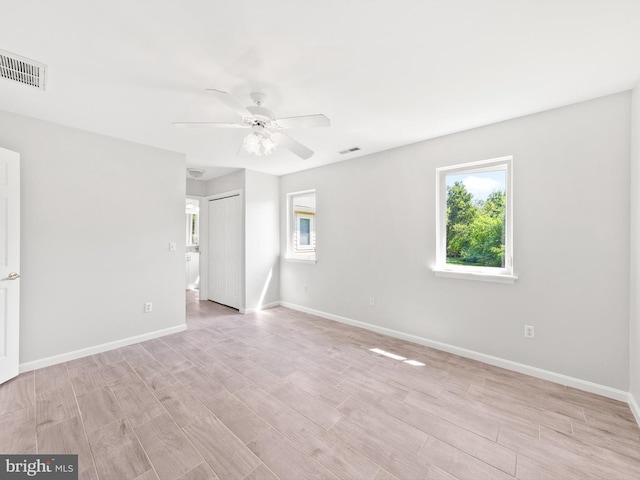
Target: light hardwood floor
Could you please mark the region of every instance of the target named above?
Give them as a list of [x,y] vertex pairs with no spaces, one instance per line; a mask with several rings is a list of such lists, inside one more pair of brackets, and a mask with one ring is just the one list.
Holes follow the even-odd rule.
[[[404,479],[473,480],[492,479],[640,479],[640,430],[626,404],[448,354],[283,308],[242,316],[233,310],[210,302],[199,302],[193,291],[188,296],[188,331],[24,374],[0,387],[0,453],[78,453],[82,479],[192,480],[325,479],[383,480]],[[425,364],[413,365],[369,351],[375,347]]]

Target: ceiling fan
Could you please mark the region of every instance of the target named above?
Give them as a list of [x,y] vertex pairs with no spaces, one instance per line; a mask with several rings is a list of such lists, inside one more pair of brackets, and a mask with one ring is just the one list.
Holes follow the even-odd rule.
[[172,124],[177,127],[244,128],[252,130],[242,143],[247,152],[257,155],[267,155],[271,153],[279,146],[284,147],[302,159],[309,159],[315,153],[310,149],[291,137],[280,131],[284,129],[294,128],[325,127],[330,126],[330,121],[325,115],[321,114],[281,118],[276,118],[271,111],[262,106],[266,98],[264,93],[255,92],[250,95],[255,105],[244,107],[228,93],[214,89],[206,89],[210,93],[241,116],[241,121],[237,123],[211,122],[176,122]]

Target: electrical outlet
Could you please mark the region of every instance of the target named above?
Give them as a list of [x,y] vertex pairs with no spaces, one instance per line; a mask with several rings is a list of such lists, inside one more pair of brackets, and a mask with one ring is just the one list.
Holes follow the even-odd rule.
[[371,306],[375,306],[375,298],[372,296],[370,296],[369,301],[369,305]]
[[304,285],[303,288],[304,293],[308,293],[308,286],[306,285]]
[[535,331],[534,326],[526,325],[524,327],[524,334],[525,338],[527,338],[531,339],[535,338]]
[[144,305],[144,313],[148,313],[152,312],[152,302],[146,302]]
[[170,242],[169,245],[169,251],[175,251],[177,250],[177,246],[176,242]]

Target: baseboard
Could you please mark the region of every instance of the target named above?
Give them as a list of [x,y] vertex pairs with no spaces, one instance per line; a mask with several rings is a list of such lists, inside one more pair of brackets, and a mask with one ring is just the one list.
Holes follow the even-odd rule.
[[[470,350],[452,345],[387,328],[374,325],[344,317],[285,302],[280,302],[281,306],[310,314],[349,325],[354,326],[392,337],[408,341],[499,367],[575,388],[624,402],[629,403],[630,394],[622,390],[616,389],[565,375],[530,366],[516,362]],[[634,414],[639,419],[637,405]]]
[[628,396],[628,403],[631,410],[639,426],[640,426],[640,407],[637,402],[633,394],[629,393]]
[[273,302],[266,304],[258,306],[255,308],[248,308],[246,309],[240,308],[239,311],[242,314],[248,314],[256,312],[270,308],[276,307],[281,305],[281,301],[275,301],[277,302]]
[[155,331],[119,340],[85,348],[62,354],[56,355],[33,361],[20,364],[19,369],[20,373],[31,371],[91,355],[149,340],[171,334],[177,333],[187,329],[187,325],[184,324],[169,328]]

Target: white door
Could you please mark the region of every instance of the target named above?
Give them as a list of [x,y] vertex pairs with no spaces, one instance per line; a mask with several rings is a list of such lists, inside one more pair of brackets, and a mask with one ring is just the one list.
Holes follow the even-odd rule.
[[19,363],[19,313],[20,283],[19,279],[20,251],[20,158],[18,153],[0,148],[0,384],[18,375]]
[[209,292],[208,299],[235,308],[240,308],[240,283],[242,242],[241,237],[241,200],[239,194],[209,201]]

